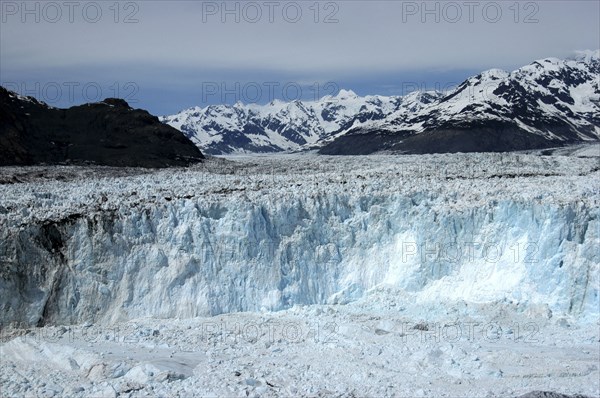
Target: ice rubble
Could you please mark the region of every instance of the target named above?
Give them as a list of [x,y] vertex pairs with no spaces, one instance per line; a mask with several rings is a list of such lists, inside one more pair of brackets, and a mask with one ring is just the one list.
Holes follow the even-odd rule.
[[[500,314],[488,314],[490,329],[484,324],[459,338],[434,331],[431,323],[428,330],[413,329],[414,321],[404,317],[400,306],[386,311],[361,308],[356,302],[345,306],[316,305],[269,313],[232,313],[214,317],[173,320],[143,319],[107,326],[89,324],[69,327],[48,327],[16,331],[7,343],[0,343],[0,380],[6,396],[141,397],[147,396],[186,397],[226,396],[278,397],[283,396],[506,397],[515,397],[534,390],[546,390],[598,396],[598,327],[583,327],[524,317],[513,318]],[[461,322],[474,321],[462,316]]]
[[243,311],[279,310],[305,304],[344,304],[361,298],[374,289],[389,286],[412,308],[430,308],[432,316],[462,303],[506,305],[518,312],[535,310],[570,317],[582,323],[597,321],[599,292],[599,255],[598,158],[509,154],[450,155],[354,158],[298,156],[236,158],[235,162],[214,160],[194,169],[160,171],[136,175],[59,181],[40,181],[0,186],[0,260],[3,264],[0,291],[3,324],[75,324],[87,321],[109,324],[147,316],[158,318],[185,318]]

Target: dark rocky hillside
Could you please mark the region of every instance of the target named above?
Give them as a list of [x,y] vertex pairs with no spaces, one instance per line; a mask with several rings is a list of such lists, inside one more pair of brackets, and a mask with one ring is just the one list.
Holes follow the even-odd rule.
[[89,164],[157,168],[173,166],[187,166],[201,161],[204,157],[198,148],[178,130],[162,123],[154,116],[144,110],[131,108],[123,99],[107,99],[102,102],[76,106],[66,109],[53,108],[31,97],[23,97],[0,86],[0,165],[68,164]]

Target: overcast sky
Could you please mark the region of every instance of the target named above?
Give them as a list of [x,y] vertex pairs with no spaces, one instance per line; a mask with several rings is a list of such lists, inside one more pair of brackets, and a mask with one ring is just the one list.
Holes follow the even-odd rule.
[[387,1],[266,1],[246,2],[155,1],[119,2],[110,1],[56,2],[1,1],[0,80],[4,86],[38,97],[55,106],[67,106],[111,96],[124,97],[138,107],[145,108],[156,114],[169,114],[191,106],[236,101],[265,103],[273,99],[311,99],[345,88],[361,94],[401,95],[416,88],[447,88],[480,71],[494,67],[511,70],[543,57],[568,57],[576,50],[600,48],[599,1],[487,1],[425,2]]

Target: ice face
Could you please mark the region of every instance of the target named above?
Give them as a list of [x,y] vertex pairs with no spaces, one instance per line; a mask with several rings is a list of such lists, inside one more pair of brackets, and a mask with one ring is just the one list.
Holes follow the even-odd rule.
[[[438,303],[441,309],[453,302],[482,303],[504,302],[519,311],[541,306],[556,314],[569,315],[584,323],[598,318],[599,219],[596,191],[599,185],[593,159],[506,155],[501,169],[496,161],[485,164],[485,154],[420,157],[329,160],[293,157],[254,160],[238,159],[236,176],[203,171],[167,171],[141,176],[61,183],[3,186],[8,201],[27,202],[31,189],[62,193],[47,196],[34,193],[34,214],[21,214],[19,209],[4,216],[0,246],[4,267],[0,286],[3,323],[56,324],[91,322],[112,323],[140,317],[184,318],[242,311],[280,310],[297,305],[328,303],[343,304],[359,299],[372,289],[387,285],[406,294],[407,304]],[[478,159],[480,176],[503,174],[505,178],[465,178],[464,159]],[[102,180],[111,194],[103,198],[97,190]],[[513,177],[516,166],[527,177]],[[403,174],[417,160],[423,164]],[[83,203],[95,194],[93,207]]]

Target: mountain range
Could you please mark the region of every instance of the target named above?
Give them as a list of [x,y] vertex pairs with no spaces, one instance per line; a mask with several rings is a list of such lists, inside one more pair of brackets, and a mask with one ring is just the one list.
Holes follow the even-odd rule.
[[300,101],[284,102],[276,100],[265,105],[253,104],[216,105],[189,108],[175,115],[160,117],[161,121],[181,131],[205,153],[215,155],[238,153],[260,153],[315,150],[322,154],[348,155],[353,154],[394,153],[498,152],[552,147],[600,139],[600,51],[585,51],[570,59],[544,58],[511,72],[493,69],[469,78],[448,92],[414,92],[404,96],[386,96],[372,95],[361,97],[348,90],[341,90],[336,96],[326,96],[317,101]]

